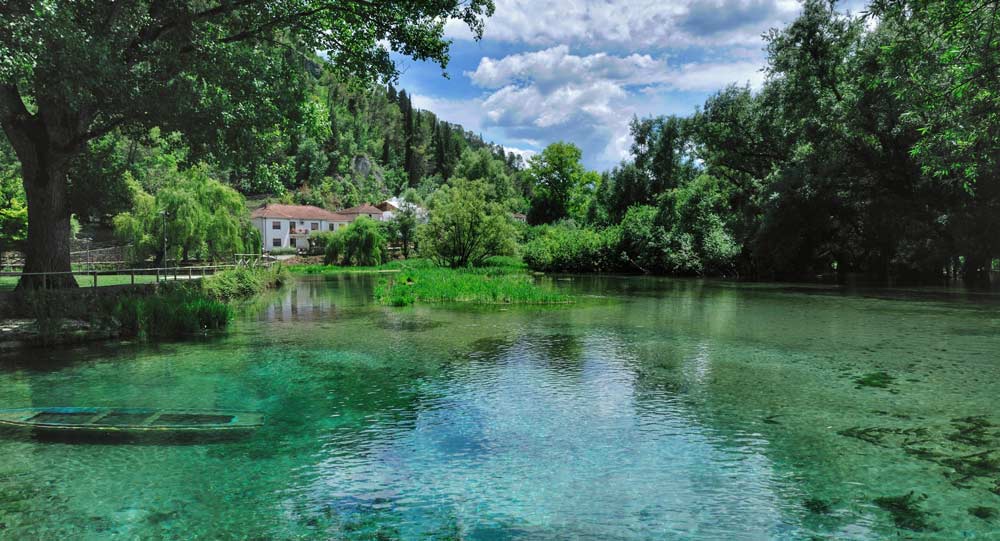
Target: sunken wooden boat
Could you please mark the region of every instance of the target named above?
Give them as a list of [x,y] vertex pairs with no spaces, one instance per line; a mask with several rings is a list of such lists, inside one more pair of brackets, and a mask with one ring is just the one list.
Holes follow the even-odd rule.
[[263,415],[257,412],[206,410],[181,410],[133,408],[70,407],[0,409],[0,426],[28,429],[36,433],[70,435],[76,434],[87,435],[199,435],[243,434],[259,428],[263,423]]

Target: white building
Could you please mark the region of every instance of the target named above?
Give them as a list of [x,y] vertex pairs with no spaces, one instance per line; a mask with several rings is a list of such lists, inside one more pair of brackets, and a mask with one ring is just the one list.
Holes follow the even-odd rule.
[[251,222],[261,233],[264,253],[280,248],[306,249],[309,247],[308,236],[314,231],[334,231],[349,224],[355,217],[331,212],[315,206],[274,204],[267,204],[251,212]]
[[426,209],[397,197],[393,197],[377,205],[376,208],[382,210],[384,220],[392,220],[400,209],[407,208],[413,209],[418,222],[425,223],[428,221],[428,213]]
[[333,212],[314,206],[302,205],[267,204],[251,212],[251,222],[261,233],[264,253],[280,248],[309,249],[308,236],[315,231],[335,231],[346,226],[362,215],[378,221],[390,220],[393,213],[384,211],[377,207],[366,204]]

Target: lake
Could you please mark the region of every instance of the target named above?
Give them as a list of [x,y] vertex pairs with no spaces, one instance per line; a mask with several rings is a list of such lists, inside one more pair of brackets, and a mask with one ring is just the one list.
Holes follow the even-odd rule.
[[371,303],[372,276],[306,277],[248,307],[226,334],[185,342],[104,345],[0,354],[0,407],[97,406],[259,410],[267,415],[267,425],[247,440],[207,443],[43,442],[7,434],[0,438],[0,539],[584,539],[588,540],[884,538],[1000,539],[1000,476],[1000,298],[992,295],[932,290],[865,290],[629,277],[546,277],[547,285],[581,295],[576,306],[488,308],[451,306],[388,308]]

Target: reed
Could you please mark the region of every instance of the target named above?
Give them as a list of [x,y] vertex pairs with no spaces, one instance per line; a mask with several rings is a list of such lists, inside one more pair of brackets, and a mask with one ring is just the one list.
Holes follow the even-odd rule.
[[405,270],[381,280],[375,290],[375,297],[380,303],[393,306],[404,306],[420,303],[437,303],[450,302],[497,305],[512,304],[557,304],[573,302],[570,296],[539,286],[533,277],[516,268],[504,266],[469,269],[426,268]]

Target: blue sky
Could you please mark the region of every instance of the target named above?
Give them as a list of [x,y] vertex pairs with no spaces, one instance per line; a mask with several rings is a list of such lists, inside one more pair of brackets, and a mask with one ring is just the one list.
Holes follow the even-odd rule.
[[[506,147],[528,155],[557,140],[571,141],[583,149],[586,166],[601,170],[612,167],[628,154],[628,122],[634,115],[689,114],[712,93],[731,83],[761,85],[765,60],[763,33],[792,21],[801,8],[797,0],[496,0],[496,14],[488,21],[482,41],[473,41],[467,28],[459,23],[448,23],[447,34],[453,41],[447,79],[437,65],[402,59],[399,86],[412,93],[415,106],[434,111],[445,120],[456,122]],[[840,7],[856,11],[863,6],[862,0],[850,0]]]

